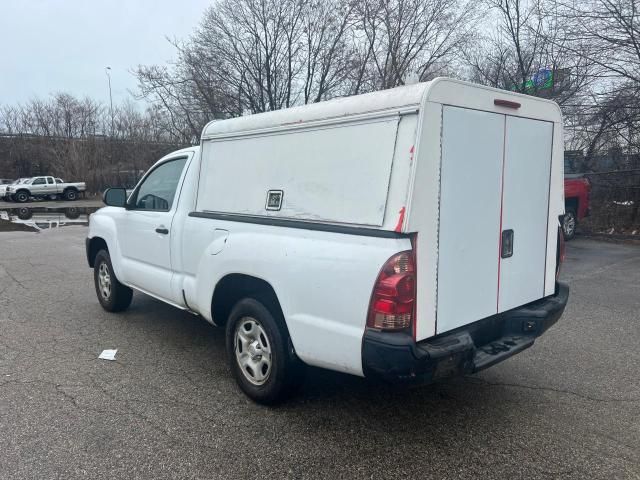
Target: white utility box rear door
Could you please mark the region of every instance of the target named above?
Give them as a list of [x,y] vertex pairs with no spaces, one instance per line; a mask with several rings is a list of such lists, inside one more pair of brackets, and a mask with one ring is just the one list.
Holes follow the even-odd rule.
[[501,185],[504,131],[504,115],[460,108],[445,106],[443,111],[440,216],[438,274],[437,326],[439,331],[446,331],[472,322],[496,313],[498,286],[498,266],[500,223]]
[[[437,306],[437,333],[444,332],[544,297],[553,123],[451,106],[443,106],[440,213]],[[513,239],[513,252],[509,257],[502,254],[503,233]]]

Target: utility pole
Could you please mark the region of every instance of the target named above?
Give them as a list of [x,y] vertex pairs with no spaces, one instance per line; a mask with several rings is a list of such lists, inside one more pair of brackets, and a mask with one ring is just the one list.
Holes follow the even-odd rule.
[[110,105],[111,127],[110,135],[113,136],[114,122],[113,109],[112,92],[111,85],[110,72],[111,68],[112,67],[109,66],[105,67],[105,72],[108,78]]

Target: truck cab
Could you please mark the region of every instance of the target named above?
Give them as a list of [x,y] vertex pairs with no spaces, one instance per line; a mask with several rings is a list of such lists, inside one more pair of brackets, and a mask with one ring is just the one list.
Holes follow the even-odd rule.
[[487,368],[525,349],[557,321],[567,304],[568,288],[556,280],[563,255],[559,221],[563,213],[562,162],[562,118],[553,102],[447,79],[278,111],[210,123],[203,131],[200,145],[174,152],[155,163],[129,195],[125,189],[108,189],[103,196],[107,206],[91,216],[86,248],[98,299],[104,309],[115,312],[128,308],[135,289],[225,328],[228,361],[239,387],[257,402],[274,403],[287,397],[299,382],[306,365],[398,382],[430,382]]

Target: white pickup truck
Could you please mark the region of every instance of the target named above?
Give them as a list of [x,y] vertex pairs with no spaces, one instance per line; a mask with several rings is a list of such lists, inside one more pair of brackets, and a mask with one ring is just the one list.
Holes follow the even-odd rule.
[[426,382],[482,370],[527,348],[560,317],[568,300],[568,287],[556,281],[563,254],[558,218],[563,214],[563,140],[561,112],[554,102],[448,79],[438,79],[431,82],[277,111],[210,123],[203,130],[200,146],[173,152],[155,163],[128,197],[124,189],[108,189],[103,196],[108,206],[91,215],[86,248],[99,302],[110,312],[128,308],[134,289],[201,316],[213,324],[225,327],[228,357],[232,372],[242,390],[257,402],[272,403],[285,398],[300,381],[305,364],[357,375],[404,382]]
[[81,192],[86,191],[86,184],[83,182],[66,182],[62,179],[50,176],[40,176],[25,180],[18,184],[7,186],[5,195],[20,203],[25,203],[31,198],[63,198],[70,201],[77,200]]

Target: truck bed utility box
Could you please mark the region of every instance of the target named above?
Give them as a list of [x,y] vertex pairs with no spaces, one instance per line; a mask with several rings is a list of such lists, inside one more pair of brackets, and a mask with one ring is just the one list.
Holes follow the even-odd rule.
[[332,225],[390,234],[415,234],[418,272],[416,340],[423,339],[539,299],[554,293],[555,283],[558,218],[563,212],[563,155],[561,111],[554,102],[448,79],[437,79],[430,82],[208,124],[204,130],[196,211],[268,221]]
[[106,207],[91,215],[87,251],[99,301],[107,311],[119,311],[129,306],[134,288],[226,328],[227,356],[232,372],[243,391],[259,402],[272,403],[283,398],[300,379],[301,363],[358,375],[426,382],[485,369],[531,346],[561,315],[568,300],[568,288],[556,281],[563,254],[558,218],[563,212],[563,175],[562,118],[554,102],[448,79],[439,80],[277,111],[208,123],[199,145],[168,154],[151,167],[130,195],[123,188],[105,191]]

